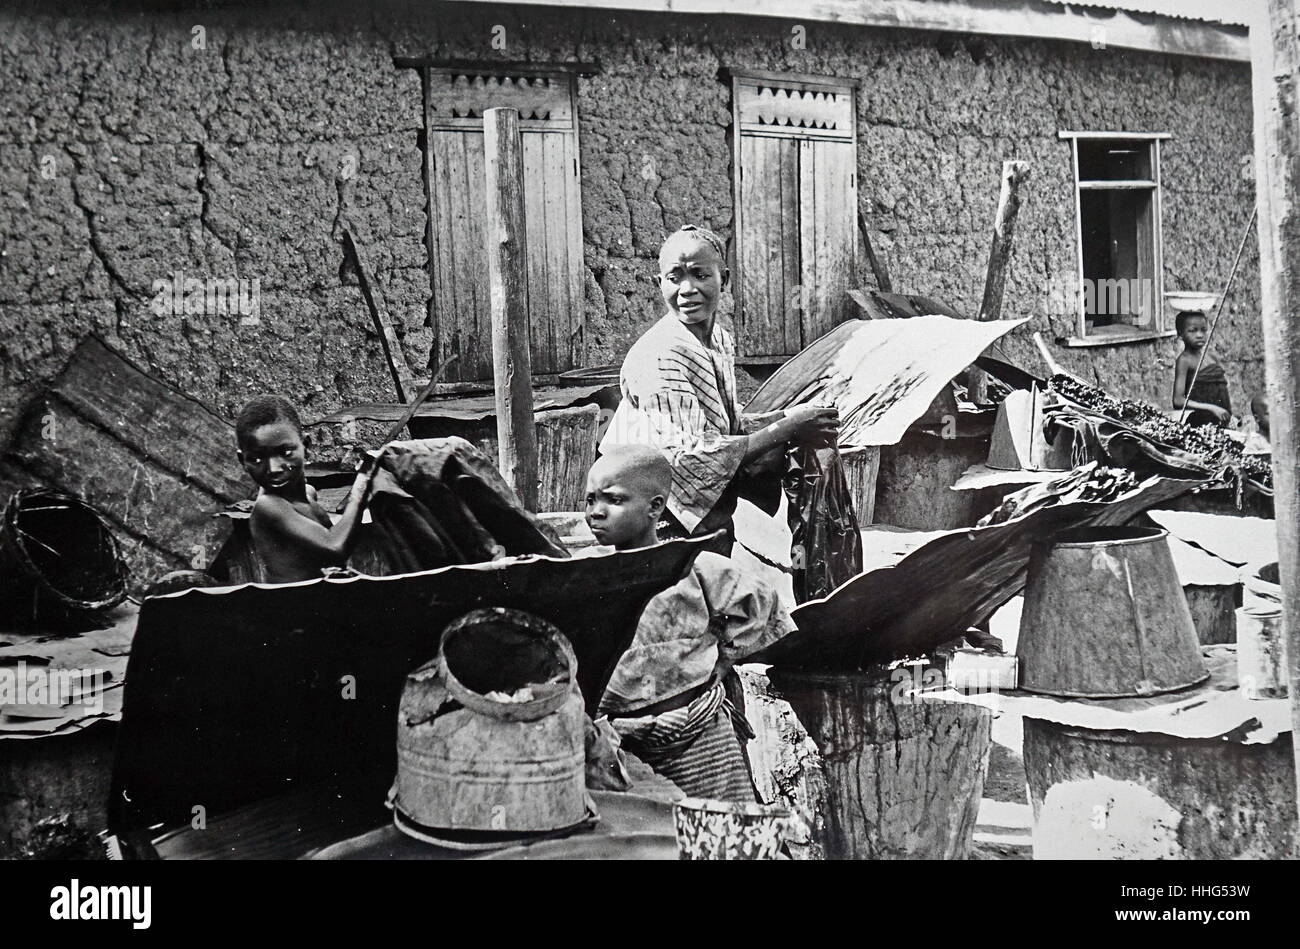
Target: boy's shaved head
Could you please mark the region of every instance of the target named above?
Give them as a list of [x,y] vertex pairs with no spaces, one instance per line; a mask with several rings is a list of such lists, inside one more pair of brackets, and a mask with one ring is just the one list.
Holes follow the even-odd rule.
[[611,475],[652,495],[667,495],[671,486],[672,470],[667,458],[660,450],[644,445],[617,445],[600,457],[592,467],[591,472],[599,474]]
[[665,509],[673,472],[663,452],[648,446],[627,445],[614,448],[603,455],[588,471],[586,486],[586,516],[597,542],[623,550],[656,544],[656,526]]

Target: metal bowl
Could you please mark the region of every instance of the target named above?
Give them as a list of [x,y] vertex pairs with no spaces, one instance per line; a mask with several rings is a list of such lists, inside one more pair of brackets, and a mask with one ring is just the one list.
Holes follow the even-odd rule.
[[1175,311],[1182,312],[1196,311],[1207,313],[1211,311],[1217,306],[1219,299],[1219,294],[1212,292],[1182,291],[1172,291],[1164,293],[1165,303]]

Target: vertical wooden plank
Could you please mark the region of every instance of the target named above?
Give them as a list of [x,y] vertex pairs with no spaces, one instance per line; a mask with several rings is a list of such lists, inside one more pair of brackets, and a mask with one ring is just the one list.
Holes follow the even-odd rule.
[[[458,133],[435,131],[428,134],[433,163],[431,170],[434,241],[432,251],[432,268],[434,272],[434,305],[438,312],[438,323],[436,341],[439,364],[444,363],[458,352],[457,325],[459,318],[455,286],[455,233],[456,229],[452,183],[455,179],[452,172],[454,160],[452,146]],[[447,378],[460,380],[465,369],[458,360],[449,367]]]
[[802,296],[803,306],[800,312],[800,347],[806,346],[816,339],[814,326],[816,315],[821,309],[824,289],[818,264],[820,218],[818,214],[817,155],[814,141],[799,141],[799,193],[800,283],[804,289]]
[[781,348],[769,351],[777,355],[793,355],[802,349],[802,313],[809,295],[803,286],[800,264],[800,154],[798,141],[791,139],[773,139],[774,147],[780,151],[780,197],[773,223],[773,239],[779,248],[779,261],[773,272],[779,275],[775,303],[781,324]]
[[1084,275],[1082,233],[1081,197],[1079,185],[1079,167],[1078,138],[1072,138],[1071,143],[1072,163],[1074,182],[1075,233],[1077,296],[1076,300],[1077,318],[1077,335],[1081,338],[1087,335],[1086,322],[1086,298],[1083,285]]
[[765,352],[770,344],[767,331],[771,306],[771,273],[767,232],[767,205],[761,185],[766,178],[766,153],[761,139],[741,135],[740,201],[743,212],[738,251],[740,292],[736,327],[739,352],[747,355]]
[[565,197],[567,265],[566,272],[569,290],[567,304],[561,313],[561,325],[564,361],[561,369],[565,371],[585,365],[585,302],[584,275],[585,269],[581,193],[580,161],[575,102],[574,107],[574,131],[565,136],[564,171],[566,186]]
[[422,102],[425,132],[423,163],[423,180],[426,196],[426,227],[425,231],[426,249],[429,265],[430,294],[426,312],[426,325],[430,328],[434,342],[432,356],[435,363],[441,363],[439,321],[441,310],[438,304],[439,284],[439,269],[437,263],[437,233],[436,200],[434,192],[434,183],[436,172],[434,147],[437,135],[432,131],[430,83],[435,80],[427,66],[419,70],[422,84]]
[[560,368],[559,354],[564,348],[560,328],[564,322],[561,314],[568,305],[566,270],[568,265],[567,243],[565,231],[567,214],[564,197],[565,187],[563,133],[544,133],[545,187],[544,208],[547,236],[544,248],[546,259],[547,285],[547,319],[545,372],[557,372]]
[[791,355],[799,350],[799,314],[792,299],[799,281],[798,207],[798,143],[795,139],[744,135],[741,142],[741,227],[738,253],[740,314],[738,320],[738,339],[741,355]]
[[545,149],[546,132],[526,132],[521,135],[523,148],[525,211],[528,242],[528,268],[530,353],[534,372],[550,372],[552,363],[549,353],[552,328],[550,317],[552,293],[547,265],[548,259],[547,247],[549,235],[546,206],[549,171],[546,160]]
[[1153,152],[1153,179],[1156,185],[1153,197],[1155,208],[1154,212],[1155,222],[1154,247],[1154,281],[1151,292],[1154,311],[1154,328],[1161,331],[1165,330],[1165,308],[1163,300],[1164,289],[1162,213],[1161,143],[1157,138],[1151,145]]
[[523,150],[519,129],[519,114],[515,109],[493,108],[484,111],[486,213],[484,226],[489,248],[487,265],[491,305],[491,336],[501,474],[514,488],[526,509],[538,510],[537,445],[533,408],[528,300],[528,255],[525,219]]
[[1297,208],[1300,204],[1300,126],[1295,107],[1300,81],[1300,50],[1295,27],[1297,15],[1296,0],[1269,0],[1256,9],[1250,29],[1254,102],[1254,136],[1262,322],[1274,476],[1277,538],[1292,720],[1292,736],[1297,783],[1300,787],[1300,323],[1293,317],[1300,304],[1300,246]]
[[493,376],[493,356],[491,348],[491,304],[488,266],[491,252],[488,241],[486,180],[484,144],[485,134],[476,130],[465,137],[466,163],[468,184],[465,191],[471,246],[475,248],[475,254],[467,254],[461,262],[462,270],[473,293],[473,349],[475,357],[476,379],[485,380]]
[[855,169],[856,153],[852,143],[808,140],[800,143],[800,225],[801,279],[810,290],[807,296],[809,303],[803,312],[801,346],[807,346],[845,318],[847,293],[852,284],[857,243],[856,224],[853,214],[856,207]]

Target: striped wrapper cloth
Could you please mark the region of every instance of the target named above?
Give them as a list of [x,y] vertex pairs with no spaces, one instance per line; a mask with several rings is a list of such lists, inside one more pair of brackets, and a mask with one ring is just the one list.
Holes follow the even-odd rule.
[[666,452],[674,471],[667,509],[688,530],[693,532],[716,504],[739,470],[748,446],[745,436],[783,413],[752,417],[742,415],[737,403],[733,336],[716,321],[707,347],[670,312],[649,329],[630,349],[620,372],[622,400],[601,442],[601,452],[622,444],[652,445]]
[[653,716],[611,719],[611,725],[620,735],[625,746],[657,773],[669,779],[689,796],[739,802],[752,802],[758,799],[744,756],[744,751],[733,720],[736,713],[726,699],[723,685],[718,683],[684,707]]

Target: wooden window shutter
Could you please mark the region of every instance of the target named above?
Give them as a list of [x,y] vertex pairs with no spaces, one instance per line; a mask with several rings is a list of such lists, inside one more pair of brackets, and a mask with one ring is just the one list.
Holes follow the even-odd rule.
[[527,224],[532,367],[535,374],[555,374],[582,364],[583,246],[574,76],[540,71],[469,72],[427,66],[425,78],[426,167],[429,217],[428,238],[432,287],[431,314],[438,363],[458,354],[445,378],[455,381],[480,381],[492,378],[491,340],[486,251],[483,110],[494,107],[510,107],[519,110],[525,169],[524,197]]
[[733,107],[736,132],[737,298],[736,325],[739,354],[750,359],[790,357],[851,315],[848,290],[854,287],[857,254],[856,117],[853,86],[830,79],[774,77],[766,74],[733,74]]

